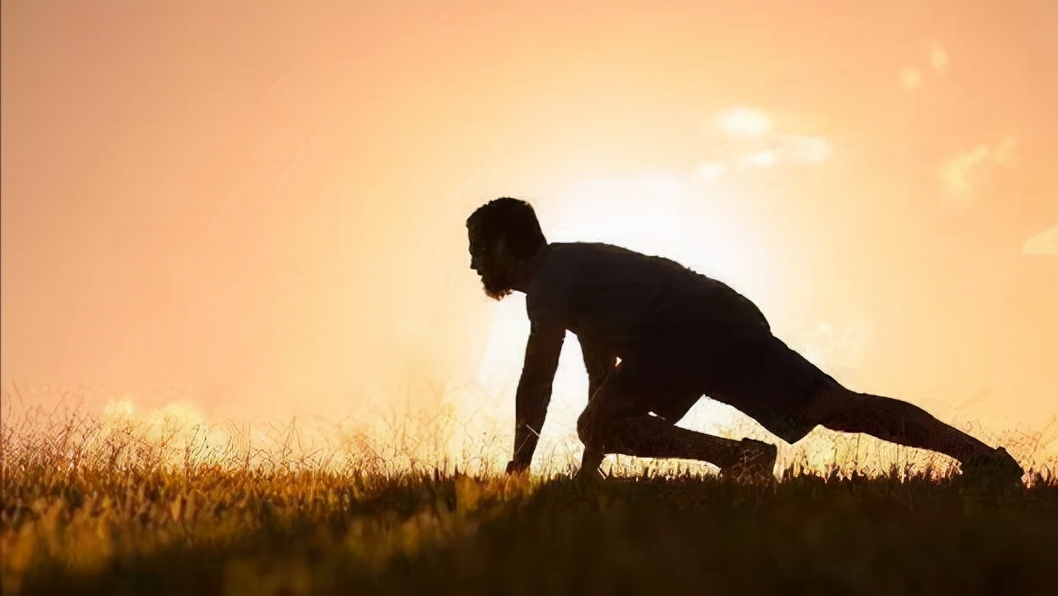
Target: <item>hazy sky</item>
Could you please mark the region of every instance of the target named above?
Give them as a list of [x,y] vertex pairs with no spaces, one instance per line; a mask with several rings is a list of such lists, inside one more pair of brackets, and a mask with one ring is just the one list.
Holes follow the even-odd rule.
[[[900,397],[944,413],[1033,425],[1058,409],[1058,2],[991,2],[585,3],[175,3],[26,2],[2,3],[2,112],[0,378],[31,396],[73,390],[103,400],[125,394],[155,404],[174,395],[223,413],[353,412],[369,394],[402,398],[416,382],[510,392],[522,354],[521,304],[491,304],[467,263],[464,219],[482,202],[503,194],[532,200],[551,239],[607,240],[675,258],[727,281],[761,305],[777,333],[853,388]],[[558,383],[555,403],[583,403]],[[562,375],[580,375],[567,354]]]

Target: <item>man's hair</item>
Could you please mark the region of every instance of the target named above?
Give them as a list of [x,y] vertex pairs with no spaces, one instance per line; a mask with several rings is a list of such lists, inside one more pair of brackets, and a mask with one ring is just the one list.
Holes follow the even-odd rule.
[[517,257],[523,259],[531,257],[546,241],[533,208],[528,202],[508,197],[502,197],[493,200],[478,208],[466,221],[466,225],[477,240],[491,247],[501,236],[505,238],[509,250]]

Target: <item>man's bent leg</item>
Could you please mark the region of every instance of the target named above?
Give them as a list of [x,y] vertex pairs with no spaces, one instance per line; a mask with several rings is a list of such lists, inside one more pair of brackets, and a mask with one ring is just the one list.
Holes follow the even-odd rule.
[[891,398],[851,391],[834,382],[813,398],[808,408],[810,417],[825,427],[836,431],[865,433],[884,440],[908,446],[936,451],[950,456],[963,463],[991,455],[995,451],[983,442],[938,420],[924,410],[910,403]]
[[741,442],[705,434],[674,426],[661,418],[649,415],[615,418],[595,417],[587,410],[578,422],[578,433],[586,448],[598,453],[612,453],[654,458],[676,458],[701,460],[723,467],[733,462],[739,454]]
[[594,447],[589,446],[585,443],[585,448],[582,456],[582,460],[580,468],[577,475],[582,478],[588,478],[599,474],[599,468],[605,456],[603,452]]
[[738,441],[701,433],[678,427],[663,418],[651,415],[637,405],[631,396],[622,395],[612,386],[604,385],[578,420],[578,434],[585,446],[580,475],[595,474],[604,454],[615,453],[640,457],[694,459],[720,466],[722,474],[729,473],[734,476],[743,476],[757,480],[754,476],[770,475],[775,462],[776,447],[748,439]]

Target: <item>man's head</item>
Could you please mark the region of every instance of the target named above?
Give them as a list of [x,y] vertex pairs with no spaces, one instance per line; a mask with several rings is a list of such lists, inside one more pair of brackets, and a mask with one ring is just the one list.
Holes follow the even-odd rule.
[[519,263],[530,258],[547,243],[532,206],[528,202],[506,197],[493,200],[478,208],[467,220],[471,266],[481,277],[486,294],[495,299],[501,299],[513,291]]

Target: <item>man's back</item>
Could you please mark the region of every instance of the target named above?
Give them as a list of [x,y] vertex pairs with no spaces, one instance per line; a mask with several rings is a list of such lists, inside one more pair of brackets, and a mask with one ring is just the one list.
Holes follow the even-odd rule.
[[543,248],[536,278],[527,292],[527,310],[531,320],[556,322],[575,333],[582,343],[586,341],[608,346],[618,353],[633,343],[660,336],[669,336],[689,330],[708,330],[713,333],[757,332],[769,329],[766,319],[751,302],[723,283],[695,272],[671,260],[600,243],[553,243]]

